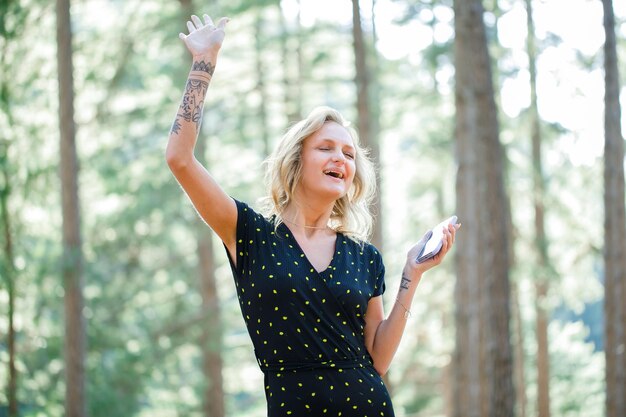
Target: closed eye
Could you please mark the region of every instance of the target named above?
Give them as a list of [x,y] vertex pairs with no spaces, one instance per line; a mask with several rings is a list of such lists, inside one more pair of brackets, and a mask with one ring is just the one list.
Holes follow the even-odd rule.
[[349,159],[354,159],[354,155],[348,152],[344,152],[344,155]]

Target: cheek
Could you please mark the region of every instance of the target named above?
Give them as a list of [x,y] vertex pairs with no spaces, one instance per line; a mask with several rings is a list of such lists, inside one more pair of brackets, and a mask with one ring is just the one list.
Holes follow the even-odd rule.
[[352,170],[350,174],[349,179],[347,179],[346,184],[348,187],[348,189],[350,189],[355,186],[354,185],[356,178],[356,171],[354,170]]
[[353,181],[356,176],[357,169],[356,166],[356,162],[352,162],[349,164],[350,168],[350,172],[351,180]]
[[303,172],[307,172],[313,170],[315,166],[315,161],[309,156],[305,158],[302,158],[301,164],[302,164],[301,168]]
[[307,169],[311,169],[315,168],[320,165],[321,161],[320,155],[314,152],[307,152],[303,154],[301,159],[303,166],[307,168]]

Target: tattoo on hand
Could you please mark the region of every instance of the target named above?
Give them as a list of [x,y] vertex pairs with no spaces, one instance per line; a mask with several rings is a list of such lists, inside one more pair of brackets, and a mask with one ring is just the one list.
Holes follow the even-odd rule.
[[412,281],[403,274],[402,277],[400,288],[408,290],[409,289],[409,285],[411,282]]
[[194,62],[192,66],[192,71],[199,71],[208,73],[211,77],[213,75],[215,68],[215,66],[210,62],[200,61],[198,62]]

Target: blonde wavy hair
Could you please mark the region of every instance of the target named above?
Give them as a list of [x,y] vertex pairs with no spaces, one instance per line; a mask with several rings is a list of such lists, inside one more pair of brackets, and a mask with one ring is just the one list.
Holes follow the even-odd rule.
[[370,204],[375,195],[376,185],[375,169],[367,150],[361,147],[357,133],[336,109],[325,106],[321,106],[312,110],[306,118],[291,126],[283,136],[272,154],[265,161],[266,168],[265,175],[268,196],[263,199],[263,213],[268,217],[275,216],[275,224],[277,228],[283,221],[282,214],[289,203],[293,201],[296,190],[300,183],[302,176],[302,164],[301,157],[304,140],[320,129],[325,123],[335,122],[347,129],[353,141],[355,149],[355,174],[353,184],[345,195],[336,201],[330,216],[329,226],[335,230],[360,243],[367,241],[372,230],[373,224],[373,217],[370,211]]

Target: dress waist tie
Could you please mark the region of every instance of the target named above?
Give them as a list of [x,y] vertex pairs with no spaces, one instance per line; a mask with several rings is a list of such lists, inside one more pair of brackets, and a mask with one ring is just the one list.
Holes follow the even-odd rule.
[[345,369],[364,368],[373,365],[371,359],[366,356],[364,356],[359,358],[359,357],[336,360],[313,361],[299,362],[269,362],[263,361],[259,358],[256,359],[261,369],[265,374],[266,372],[277,373],[287,371],[308,371],[320,369]]

